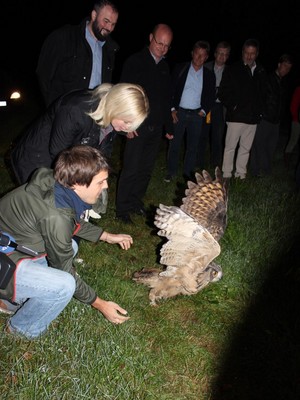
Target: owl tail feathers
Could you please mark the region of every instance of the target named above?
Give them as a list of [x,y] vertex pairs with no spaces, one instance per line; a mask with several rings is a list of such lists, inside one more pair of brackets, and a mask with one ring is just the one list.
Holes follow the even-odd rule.
[[159,274],[163,271],[157,268],[144,268],[139,271],[134,272],[132,278],[132,279],[138,283],[139,283],[152,287],[156,284],[159,278]]
[[162,293],[165,291],[160,287],[162,286],[160,274],[162,270],[155,268],[143,268],[142,270],[134,272],[132,279],[138,283],[143,284],[150,287],[149,298],[151,306],[158,306],[157,301],[161,298],[168,297],[168,295]]
[[[143,268],[143,269],[134,273],[132,279],[138,283],[141,283],[149,287],[150,287],[149,298],[151,306],[157,306],[160,300],[170,298],[175,296],[179,294],[187,294],[186,290],[182,287],[182,283],[177,279],[172,276],[169,276],[169,272],[168,269],[164,271],[154,268]],[[169,269],[172,267],[168,267]]]

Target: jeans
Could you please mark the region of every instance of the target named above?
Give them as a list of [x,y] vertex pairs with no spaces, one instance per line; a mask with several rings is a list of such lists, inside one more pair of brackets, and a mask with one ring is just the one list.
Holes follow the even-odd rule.
[[186,133],[184,164],[184,170],[183,172],[186,177],[193,177],[196,165],[197,153],[202,126],[203,118],[196,112],[186,111],[180,108],[179,108],[177,113],[178,121],[174,127],[174,138],[169,143],[167,166],[168,175],[175,176],[177,173],[178,166],[181,149],[183,142],[184,134]]
[[203,124],[199,143],[198,152],[198,156],[197,165],[201,170],[207,167],[207,165],[205,162],[206,150],[208,143],[210,146],[210,166],[214,168],[218,165],[221,169],[223,157],[224,141],[226,124],[225,123],[224,113],[224,109],[222,104],[216,102],[211,110],[211,121],[208,125],[205,121]]
[[[16,284],[15,289],[16,292],[15,303],[20,304],[15,313],[9,320],[8,325],[12,333],[23,335],[29,339],[33,339],[39,336],[45,332],[50,324],[61,312],[65,308],[72,298],[76,287],[75,279],[70,273],[54,268],[48,266],[45,256],[37,259],[25,259],[20,262],[17,267],[15,280]],[[76,243],[72,240],[75,255],[78,248]],[[13,305],[9,308],[13,311]]]

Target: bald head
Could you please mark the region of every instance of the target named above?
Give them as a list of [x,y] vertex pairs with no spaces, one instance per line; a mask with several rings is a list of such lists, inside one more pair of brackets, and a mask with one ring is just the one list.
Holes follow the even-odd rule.
[[150,40],[149,49],[154,56],[156,58],[157,62],[166,55],[170,48],[173,37],[173,32],[171,28],[167,25],[165,24],[159,24],[154,27],[154,28],[152,32],[149,36],[149,42]]

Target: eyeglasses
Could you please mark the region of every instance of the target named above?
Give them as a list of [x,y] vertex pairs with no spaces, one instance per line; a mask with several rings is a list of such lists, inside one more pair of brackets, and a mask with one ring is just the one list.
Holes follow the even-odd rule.
[[153,38],[158,47],[159,47],[163,49],[170,50],[171,48],[171,46],[169,45],[163,44],[165,43],[159,42],[157,41],[154,35],[153,34]]

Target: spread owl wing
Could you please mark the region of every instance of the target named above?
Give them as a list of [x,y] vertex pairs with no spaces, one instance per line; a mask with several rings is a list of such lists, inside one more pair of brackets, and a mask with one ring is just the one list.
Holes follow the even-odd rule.
[[150,304],[155,304],[158,300],[172,297],[180,294],[189,295],[197,293],[211,282],[215,282],[222,277],[222,268],[212,261],[220,254],[220,246],[218,242],[226,227],[227,221],[227,193],[220,170],[216,168],[216,177],[214,181],[206,170],[202,174],[196,173],[196,183],[189,181],[181,207],[160,204],[156,211],[154,223],[159,230],[158,235],[167,238],[160,251],[160,263],[165,266],[164,270],[153,268],[145,268],[133,274],[133,280],[151,287],[149,294]]
[[227,223],[227,192],[220,169],[217,167],[215,170],[215,179],[213,180],[209,173],[204,170],[202,174],[198,173],[195,174],[196,182],[188,181],[188,187],[185,191],[185,196],[182,200],[182,204],[180,207],[183,211],[208,230],[217,241],[223,236]]
[[154,305],[161,299],[173,297],[180,294],[187,295],[195,294],[206,286],[211,282],[220,279],[222,275],[221,269],[218,266],[210,264],[212,260],[220,254],[220,246],[207,229],[201,226],[194,220],[178,207],[160,204],[156,211],[154,224],[159,228],[158,235],[166,237],[167,241],[162,247],[160,251],[161,258],[159,262],[167,267],[163,270],[145,268],[134,273],[133,278],[136,282],[143,283],[151,288],[149,294],[150,304]]
[[166,237],[168,240],[162,247],[160,251],[161,258],[160,263],[169,266],[177,267],[191,264],[191,260],[201,256],[201,262],[204,268],[220,253],[220,246],[207,229],[200,225],[192,218],[179,208],[174,206],[166,206],[161,203],[156,211],[154,224],[159,230],[157,235]]

